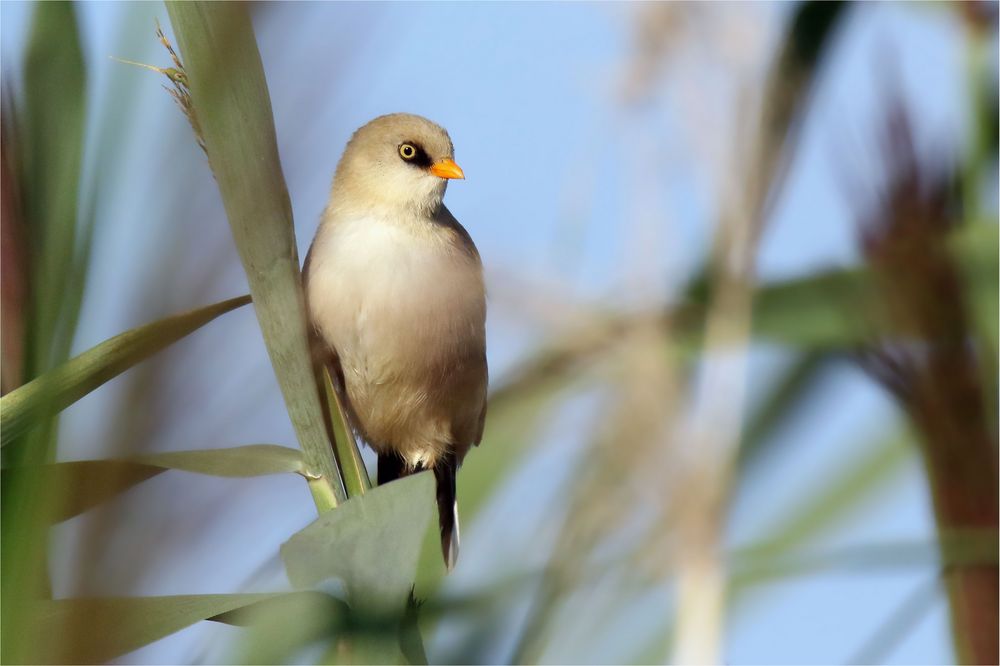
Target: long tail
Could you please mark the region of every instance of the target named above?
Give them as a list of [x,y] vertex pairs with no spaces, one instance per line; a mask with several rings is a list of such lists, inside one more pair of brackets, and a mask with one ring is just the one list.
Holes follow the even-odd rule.
[[447,570],[451,571],[456,564],[459,552],[460,534],[456,488],[456,476],[458,464],[456,455],[452,452],[446,455],[438,461],[434,468],[437,485],[437,499],[442,552]]

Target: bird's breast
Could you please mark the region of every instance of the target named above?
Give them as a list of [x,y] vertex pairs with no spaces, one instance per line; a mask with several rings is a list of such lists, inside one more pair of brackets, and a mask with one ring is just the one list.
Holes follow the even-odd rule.
[[485,298],[481,267],[477,257],[464,250],[452,235],[452,230],[431,225],[363,218],[327,223],[314,245],[307,288],[311,315],[320,332],[337,351],[346,374],[357,374],[369,383],[387,382],[474,353],[481,353],[485,343]]

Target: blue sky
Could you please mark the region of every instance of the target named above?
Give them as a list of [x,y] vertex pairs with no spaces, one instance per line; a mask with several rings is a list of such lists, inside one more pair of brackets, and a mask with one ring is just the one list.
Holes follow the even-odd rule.
[[[340,150],[353,130],[375,115],[399,110],[423,114],[448,127],[467,180],[450,186],[446,202],[476,240],[485,261],[492,296],[489,336],[492,375],[499,378],[547,329],[518,310],[516,278],[537,281],[558,302],[636,305],[674,293],[701,259],[711,237],[719,191],[710,177],[718,156],[705,158],[701,144],[725,148],[734,128],[732,70],[754,73],[753,60],[772,44],[789,5],[714,6],[700,11],[725,20],[705,44],[678,43],[678,61],[654,77],[653,92],[636,106],[620,104],[620,80],[633,59],[634,5],[546,3],[277,3],[258,11],[258,35],[303,257],[315,227]],[[155,75],[115,63],[108,56],[164,63],[151,34],[153,16],[169,25],[161,4],[90,3],[78,7],[93,93],[91,142],[104,135],[118,159],[97,181],[113,182],[98,202],[99,232],[77,346],[80,350],[150,318],[244,291],[239,265],[225,241],[223,218],[208,168]],[[926,152],[961,143],[965,125],[962,30],[951,11],[927,5],[867,4],[854,7],[820,79],[792,175],[768,228],[758,260],[762,280],[786,278],[856,261],[854,218],[864,210],[866,192],[851,193],[853,182],[873,183],[880,155],[873,147],[887,102],[898,89],[915,116],[919,146]],[[752,610],[733,616],[725,652],[728,663],[844,661],[931,571],[902,571],[882,574],[817,576],[764,587],[751,598]],[[899,416],[884,395],[857,371],[844,365],[783,436],[788,442],[740,497],[732,512],[730,542],[747,543],[795,504],[813,483],[861,452],[872,438],[896,429]],[[197,420],[180,421],[151,446],[186,449],[210,441],[228,445],[258,441],[294,441],[249,312],[242,312],[180,346],[171,359],[183,367],[183,354],[202,354],[190,382],[173,387],[174,408],[219,412],[209,432]],[[260,564],[254,544],[278,545],[290,519],[305,524],[312,506],[295,480],[268,479],[219,492],[214,481],[195,480],[191,496],[213,501],[234,492],[243,500],[221,509],[217,524],[240,525],[226,544],[195,547],[187,563],[165,558],[134,593],[231,592]],[[919,465],[911,458],[867,508],[824,536],[827,545],[894,537],[926,538],[932,531]],[[470,562],[449,584],[460,589],[490,567],[506,534],[490,519],[516,510],[526,488],[544,486],[565,431],[550,433],[465,537],[463,559]],[[130,389],[117,381],[69,410],[61,457],[99,456],[105,417]],[[894,663],[946,662],[952,658],[943,601],[890,656]],[[10,73],[22,48],[29,4],[2,3],[3,74]],[[213,628],[194,627],[139,652],[135,659],[184,662]],[[130,91],[133,114],[129,121],[101,131],[99,118],[125,99],[104,96],[116,84]],[[765,377],[788,358],[780,349],[758,349],[752,358],[752,377]],[[219,262],[218,274],[200,293],[184,265]],[[175,506],[173,487],[155,482],[137,491]],[[156,537],[152,527],[115,543],[133,545]],[[162,527],[185,513],[176,506],[151,523]],[[198,379],[222,382],[221,397],[198,388]],[[551,659],[580,660],[582,652],[569,645]],[[72,523],[60,531],[61,544],[78,544]],[[242,391],[252,408],[228,405]],[[653,192],[636,205],[639,184]]]

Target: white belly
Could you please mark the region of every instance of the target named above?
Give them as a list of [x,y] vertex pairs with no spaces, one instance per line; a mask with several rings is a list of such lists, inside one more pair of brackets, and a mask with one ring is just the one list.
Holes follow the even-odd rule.
[[[307,295],[311,315],[322,336],[338,353],[351,401],[363,428],[375,441],[369,442],[378,449],[380,443],[409,451],[415,457],[435,456],[451,437],[456,423],[474,419],[485,395],[485,364],[481,396],[461,397],[458,392],[469,392],[469,359],[485,350],[485,303],[480,262],[454,242],[447,228],[408,226],[375,219],[362,219],[326,225],[317,237],[311,261]],[[448,369],[458,368],[454,378]]]

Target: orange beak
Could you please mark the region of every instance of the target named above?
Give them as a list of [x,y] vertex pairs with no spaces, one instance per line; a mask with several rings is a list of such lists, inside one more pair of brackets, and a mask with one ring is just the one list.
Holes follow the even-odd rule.
[[430,172],[436,176],[445,179],[464,179],[464,171],[451,159],[443,159],[431,165]]

